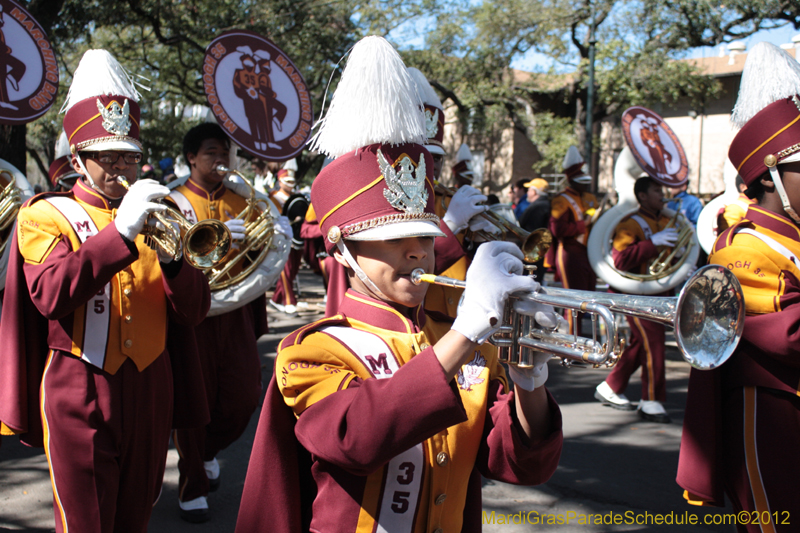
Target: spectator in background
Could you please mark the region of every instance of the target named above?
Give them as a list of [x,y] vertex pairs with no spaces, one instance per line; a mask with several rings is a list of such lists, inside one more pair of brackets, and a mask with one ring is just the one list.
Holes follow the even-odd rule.
[[[520,227],[527,231],[532,231],[548,227],[550,217],[551,207],[548,192],[549,185],[547,181],[541,178],[536,178],[524,184],[527,189],[527,198],[529,205],[518,220]],[[537,268],[534,274],[536,281],[541,283],[544,277],[544,255],[535,264]]]
[[515,216],[519,220],[529,204],[527,197],[527,193],[526,180],[520,178],[512,187],[512,196],[513,194],[512,204]]
[[497,195],[495,194],[488,194],[487,196],[486,205],[495,205],[500,203],[500,201]]
[[667,204],[667,208],[672,209],[673,211],[677,209],[679,204],[678,200],[681,200],[680,205],[680,209],[684,216],[696,227],[697,221],[703,206],[702,202],[695,196],[687,192],[689,182],[687,181],[683,186],[670,188],[673,199]]
[[151,179],[158,180],[153,166],[149,164],[144,164],[141,169],[141,179]]

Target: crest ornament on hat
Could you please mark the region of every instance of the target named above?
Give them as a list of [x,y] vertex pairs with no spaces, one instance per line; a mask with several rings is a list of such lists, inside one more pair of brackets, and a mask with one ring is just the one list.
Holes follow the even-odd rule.
[[[386,159],[378,148],[377,152],[379,167],[388,187],[382,192],[393,208],[409,213],[417,214],[423,213],[428,199],[428,194],[425,188],[426,168],[424,156],[420,156],[419,164],[415,165],[409,156],[404,155],[392,165]],[[395,170],[394,166],[399,166],[399,172]]]
[[123,136],[128,134],[131,128],[130,113],[130,102],[126,99],[122,109],[117,101],[112,101],[108,108],[104,107],[101,102],[97,99],[97,106],[102,118],[102,127],[109,133],[113,135],[118,135]]
[[445,155],[443,142],[444,130],[444,113],[442,104],[438,96],[431,86],[424,74],[416,68],[409,67],[407,70],[413,79],[416,85],[417,91],[423,101],[427,141],[426,146],[432,154]]

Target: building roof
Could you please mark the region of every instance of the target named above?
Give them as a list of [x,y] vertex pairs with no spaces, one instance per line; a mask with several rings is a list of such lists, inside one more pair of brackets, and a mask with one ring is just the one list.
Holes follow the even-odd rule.
[[[711,75],[716,78],[720,77],[737,76],[741,74],[748,54],[746,52],[723,55],[722,56],[699,58],[686,59],[685,61],[698,67],[703,74]],[[791,57],[796,57],[796,48],[784,49]]]

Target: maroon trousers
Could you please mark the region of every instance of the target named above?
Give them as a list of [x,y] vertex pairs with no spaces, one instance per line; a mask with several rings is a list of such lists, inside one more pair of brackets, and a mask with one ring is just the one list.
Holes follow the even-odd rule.
[[84,533],[145,532],[154,505],[160,493],[169,442],[173,400],[172,373],[168,353],[164,353],[140,373],[130,359],[112,376],[64,352],[51,352],[43,375],[42,388],[44,440],[54,492],[55,527],[57,532],[78,531]]
[[289,254],[287,261],[278,281],[273,295],[271,300],[281,305],[297,305],[297,298],[294,292],[294,281],[301,264],[303,253],[302,249],[296,249],[292,248]]
[[[596,276],[589,262],[586,247],[573,239],[569,239],[564,242],[559,242],[556,253],[555,262],[556,270],[564,288],[589,291],[594,291],[596,287]],[[566,310],[564,314],[570,326],[572,332],[573,322],[571,310]],[[579,322],[578,334],[582,333]],[[582,316],[579,312],[578,317]]]
[[173,440],[179,455],[179,500],[188,501],[208,494],[210,485],[202,462],[214,459],[218,453],[237,440],[244,432],[254,411],[259,404],[261,389],[261,369],[256,339],[259,333],[255,321],[252,305],[246,305],[227,313],[206,319],[194,329],[203,370],[204,382],[211,419],[208,425],[202,428],[174,430]]
[[665,364],[665,330],[663,325],[638,318],[628,316],[627,319],[631,329],[629,343],[621,355],[619,360],[605,380],[616,394],[624,393],[631,375],[641,366],[642,400],[656,400],[663,403],[666,399]]
[[724,454],[725,490],[736,512],[744,512],[750,521],[748,525],[737,525],[738,531],[745,532],[777,531],[782,532],[797,531],[797,525],[793,517],[800,516],[800,501],[794,489],[800,476],[800,464],[792,449],[800,440],[800,398],[772,389],[751,386],[737,388],[725,393],[722,405]]

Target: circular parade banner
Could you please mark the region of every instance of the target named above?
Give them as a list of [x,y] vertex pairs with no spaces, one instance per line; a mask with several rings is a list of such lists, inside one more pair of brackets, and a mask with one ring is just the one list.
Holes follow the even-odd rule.
[[11,0],[0,0],[0,124],[22,124],[32,121],[44,114],[54,102],[58,87],[58,68],[55,56],[46,34],[39,24],[23,7]]
[[688,181],[688,162],[681,144],[674,132],[662,118],[654,112],[641,106],[634,106],[627,109],[622,115],[622,128],[626,141],[632,152],[637,162],[646,173],[661,184],[668,187],[679,187]]
[[255,33],[244,30],[233,30],[222,34],[210,43],[206,50],[203,67],[203,78],[205,94],[217,121],[229,137],[253,156],[272,161],[284,161],[292,158],[301,151],[310,135],[313,122],[313,110],[305,81],[297,68],[288,56],[271,41]]

